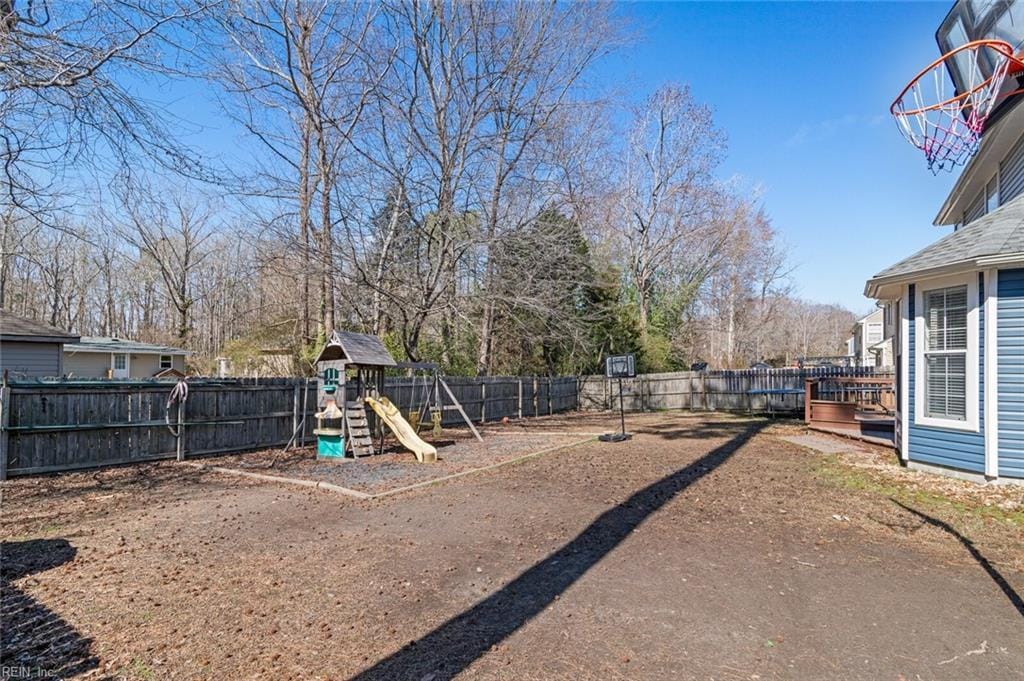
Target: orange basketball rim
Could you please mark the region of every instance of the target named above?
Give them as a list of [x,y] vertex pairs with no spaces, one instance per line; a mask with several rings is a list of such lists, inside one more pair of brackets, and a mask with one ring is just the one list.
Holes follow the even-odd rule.
[[[890,110],[905,138],[924,153],[930,169],[934,172],[964,163],[975,153],[988,118],[998,101],[1019,91],[1001,93],[1006,75],[1024,72],[1024,57],[1015,56],[1011,44],[1000,40],[985,39],[969,42],[947,53],[927,66],[911,80],[891,105]],[[954,59],[964,80],[956,89],[948,74],[947,63]]]

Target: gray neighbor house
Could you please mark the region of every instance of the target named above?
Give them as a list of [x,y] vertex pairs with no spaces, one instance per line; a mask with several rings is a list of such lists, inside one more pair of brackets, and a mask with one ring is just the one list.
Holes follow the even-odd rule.
[[0,311],[0,371],[6,371],[11,379],[25,378],[58,377],[100,379],[157,378],[171,378],[185,375],[185,361],[190,352],[179,348],[144,343],[109,337],[83,337],[39,322]]
[[0,311],[0,371],[14,378],[27,377],[31,378],[61,376],[64,372],[63,362],[64,358],[63,349],[65,344],[78,342],[81,337],[49,325]]

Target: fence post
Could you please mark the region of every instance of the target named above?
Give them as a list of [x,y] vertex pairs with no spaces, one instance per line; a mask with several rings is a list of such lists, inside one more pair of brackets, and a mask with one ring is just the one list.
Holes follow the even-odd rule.
[[[310,382],[308,378],[304,378],[303,383],[302,416],[303,422],[301,437],[301,443],[304,448],[307,443],[306,433],[309,426],[305,422],[308,410],[308,404],[309,386]],[[341,397],[344,409],[345,396],[343,394]]]
[[538,378],[535,376],[533,380],[533,405],[534,417],[539,416],[539,385]]
[[486,419],[486,414],[487,386],[486,382],[481,379],[481,412],[480,421],[482,425]]
[[811,411],[812,396],[811,395],[812,391],[813,379],[809,378],[804,378],[804,398],[805,402],[804,407],[804,413],[805,423],[810,423],[812,414]]
[[552,379],[550,376],[547,378],[548,386],[547,392],[548,406],[548,414],[549,416],[553,415],[552,392]]
[[6,384],[6,377],[4,377],[4,384],[0,389],[0,480],[7,480],[9,433],[8,429],[10,418],[10,408],[11,390]]
[[522,378],[517,379],[518,389],[518,405],[517,409],[518,417],[521,420],[523,417],[523,383]]
[[293,387],[293,411],[292,434],[292,440],[296,439],[298,436],[297,430],[298,431],[300,420],[299,409],[300,411],[299,385],[296,383]]
[[179,400],[177,407],[177,424],[176,447],[176,457],[177,461],[184,461],[185,457],[184,426],[184,400]]

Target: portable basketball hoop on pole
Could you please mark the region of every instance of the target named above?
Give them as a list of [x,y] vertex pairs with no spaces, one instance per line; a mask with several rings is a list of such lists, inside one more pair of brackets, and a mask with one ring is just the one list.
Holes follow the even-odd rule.
[[605,374],[608,379],[618,379],[620,416],[620,432],[600,435],[599,440],[606,442],[618,442],[630,439],[632,435],[625,430],[622,379],[627,378],[635,378],[636,374],[635,363],[635,357],[632,353],[627,355],[610,356],[606,358]]
[[[983,39],[966,43],[950,51],[927,66],[913,78],[892,103],[890,110],[905,138],[924,153],[930,170],[934,173],[966,163],[977,150],[987,121],[999,102],[1012,95],[1021,93],[1018,88],[1004,93],[1003,86],[1008,74],[1018,75],[1024,73],[1024,62],[1015,54],[1011,45],[1003,40]],[[955,86],[950,77],[954,66],[960,80]]]

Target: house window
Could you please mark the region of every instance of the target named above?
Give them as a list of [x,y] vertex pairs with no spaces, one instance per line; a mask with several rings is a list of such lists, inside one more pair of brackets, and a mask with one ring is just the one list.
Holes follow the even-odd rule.
[[991,213],[1000,205],[999,200],[999,176],[997,173],[989,182],[986,187],[986,213]]
[[924,292],[924,327],[925,337],[924,362],[925,394],[924,413],[925,417],[963,421],[967,420],[968,312],[968,287],[963,285]]
[[169,369],[173,367],[172,355],[160,355],[160,369]]
[[868,324],[867,335],[867,345],[873,345],[879,342],[883,339],[882,328],[882,324],[876,323]]
[[123,354],[113,354],[113,368],[116,370],[125,370],[127,367],[127,355]]

